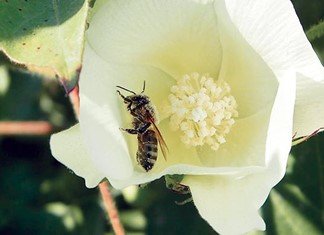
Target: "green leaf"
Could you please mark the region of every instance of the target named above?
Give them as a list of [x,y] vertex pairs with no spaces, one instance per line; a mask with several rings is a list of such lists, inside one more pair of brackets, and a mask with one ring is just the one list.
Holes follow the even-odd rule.
[[[299,193],[298,188],[294,188],[294,186],[287,189],[290,194],[288,197],[287,194],[282,194],[274,189],[271,193],[270,199],[272,204],[273,212],[273,218],[276,230],[276,234],[287,234],[302,235],[306,234],[311,235],[319,235],[323,233],[315,226],[311,220],[309,215],[302,207],[308,207],[307,203],[300,192]],[[295,198],[291,201],[290,200],[291,198]],[[298,208],[296,201],[299,205]]]
[[321,22],[313,26],[308,30],[307,30],[306,34],[308,38],[310,41],[314,41],[314,40],[323,36],[324,34],[324,21]]
[[79,75],[81,64],[84,40],[84,33],[86,26],[86,19],[88,11],[88,2],[84,0],[71,0],[67,1],[53,0],[0,0],[0,48],[13,62],[27,66],[29,70],[40,73],[47,77],[53,77],[58,76],[63,84],[67,91],[74,87]]

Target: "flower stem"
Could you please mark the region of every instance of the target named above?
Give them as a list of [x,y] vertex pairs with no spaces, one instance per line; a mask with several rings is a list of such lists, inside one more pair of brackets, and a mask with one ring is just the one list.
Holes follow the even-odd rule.
[[52,133],[54,129],[54,128],[49,122],[43,121],[1,121],[0,124],[0,135],[48,135]]
[[[104,181],[99,184],[99,187],[100,191],[104,204],[106,210],[111,224],[115,234],[118,235],[124,235],[125,233],[122,225],[119,218],[118,212],[115,205],[113,198],[110,192],[108,182]],[[78,120],[79,118],[80,106],[79,87],[77,85],[69,94],[70,100],[73,106],[74,111],[77,118]]]
[[72,103],[74,112],[77,119],[79,119],[80,100],[79,95],[79,88],[77,84],[69,94],[70,102]]
[[125,233],[122,225],[120,221],[116,207],[111,194],[110,195],[109,187],[107,181],[104,181],[99,184],[99,187],[103,201],[104,201],[104,205],[108,213],[108,215],[114,231],[116,235],[124,235]]

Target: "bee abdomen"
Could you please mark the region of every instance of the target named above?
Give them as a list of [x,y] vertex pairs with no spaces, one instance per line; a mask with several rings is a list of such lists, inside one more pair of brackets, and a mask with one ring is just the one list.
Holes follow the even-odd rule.
[[155,132],[152,130],[147,130],[145,133],[138,135],[138,139],[139,147],[137,153],[137,160],[140,165],[147,171],[151,170],[153,167],[157,159],[157,150],[158,152],[157,144],[157,140]]

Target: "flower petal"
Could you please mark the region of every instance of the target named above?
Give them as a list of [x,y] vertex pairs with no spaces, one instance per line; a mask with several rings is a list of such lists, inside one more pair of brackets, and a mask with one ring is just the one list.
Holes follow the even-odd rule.
[[269,66],[273,69],[276,74],[280,73],[287,68],[295,70],[298,74],[297,79],[297,89],[294,128],[294,132],[296,132],[296,137],[308,135],[317,129],[324,126],[324,104],[323,100],[324,78],[324,69],[316,55],[311,45],[307,39],[290,0],[261,0],[257,1],[251,0],[225,0],[226,8],[233,22],[246,40],[264,59]]
[[108,177],[124,179],[132,175],[133,167],[129,157],[128,148],[124,137],[119,129],[121,125],[121,119],[120,110],[117,102],[118,96],[116,92],[116,80],[109,78],[114,76],[110,73],[111,68],[86,45],[84,56],[84,66],[81,73],[80,84],[80,119],[81,133],[85,142],[88,151],[94,164]]
[[91,160],[89,156],[81,138],[80,127],[79,123],[69,129],[58,133],[51,136],[50,143],[52,154],[56,159],[71,169],[79,176],[84,178],[86,182],[86,186],[90,188],[94,187],[105,177],[96,167]]
[[81,106],[80,113],[80,127],[82,136],[86,144],[86,147],[90,155],[92,160],[98,169],[105,174],[106,177],[125,179],[131,175],[133,170],[132,164],[129,155],[126,142],[122,135],[117,121],[112,114],[113,109],[108,106],[100,106],[96,104],[85,95],[81,94],[80,97]]
[[324,68],[322,71],[322,81],[314,81],[314,78],[307,77],[301,74],[297,74],[297,89],[295,109],[294,128],[294,133],[296,133],[296,137],[304,136],[308,135],[319,128],[324,127],[324,90]]
[[294,78],[294,71],[290,71],[288,70],[283,78],[279,78],[280,82],[279,88],[273,108],[271,114],[268,132],[267,132],[266,155],[266,164],[268,167],[268,171],[265,173],[268,181],[273,186],[279,182],[285,174],[288,157],[291,146],[292,138],[293,119],[294,109],[294,104],[296,96],[296,81]]
[[259,206],[254,204],[255,203],[251,197],[251,192],[255,193],[260,191],[248,186],[246,180],[237,180],[229,177],[213,176],[186,176],[183,183],[189,186],[191,191],[194,202],[203,218],[205,218],[214,229],[221,234],[233,235],[242,234],[254,229],[263,230],[265,229],[265,225],[262,219],[258,213]]
[[230,132],[226,137],[226,143],[223,143],[216,152],[207,146],[199,149],[199,155],[205,166],[221,167],[230,166],[235,167],[258,166],[265,166],[265,161],[264,157],[266,150],[267,132],[268,130],[272,105],[268,105],[255,114],[245,118],[236,120],[236,121]]
[[317,79],[322,79],[317,72],[322,67],[304,32],[290,0],[261,0],[257,1],[253,0],[225,0],[226,8],[231,19],[248,43],[263,57],[266,62],[276,73],[289,68],[294,69],[298,72],[310,77],[317,77]]
[[265,225],[257,211],[262,205],[266,199],[272,187],[280,181],[284,175],[289,152],[291,144],[291,138],[293,111],[295,96],[295,80],[291,78],[292,74],[288,73],[285,78],[282,78],[274,105],[272,110],[267,139],[266,152],[266,165],[263,171],[248,175],[244,177],[227,176],[186,176],[182,182],[190,187],[194,202],[203,218],[205,218],[215,230],[222,234],[242,234],[254,229],[265,230]]
[[121,0],[119,1],[109,1],[92,19],[91,25],[88,31],[88,42],[98,54],[108,62],[127,64],[136,64],[149,65],[160,69],[176,78],[188,73],[195,72],[202,73],[209,73],[215,77],[217,77],[219,69],[222,51],[219,41],[219,34],[217,26],[217,22],[211,3],[202,4],[197,1],[148,0],[134,1]]
[[219,77],[227,82],[231,87],[231,93],[235,98],[238,103],[239,118],[244,118],[257,112],[264,107],[268,105],[272,105],[278,88],[278,83],[275,75],[272,70],[266,62],[245,39],[233,23],[225,8],[224,2],[220,1],[216,1],[215,4],[216,14],[218,17],[218,24],[220,33],[220,41],[222,46],[223,54],[222,63]]

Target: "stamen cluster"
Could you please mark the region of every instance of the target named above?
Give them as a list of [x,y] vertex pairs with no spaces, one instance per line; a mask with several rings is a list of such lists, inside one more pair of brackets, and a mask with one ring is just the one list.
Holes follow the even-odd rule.
[[230,94],[231,88],[223,79],[215,80],[207,74],[200,76],[197,72],[190,75],[185,75],[177,81],[177,85],[171,86],[171,93],[168,98],[170,103],[168,110],[170,117],[170,125],[173,130],[177,130],[180,129],[183,133],[180,138],[185,144],[193,146],[201,146],[205,144],[209,145],[213,150],[217,150],[221,144],[226,142],[225,136],[230,132],[231,128],[235,122],[234,118],[238,116],[236,99]]

